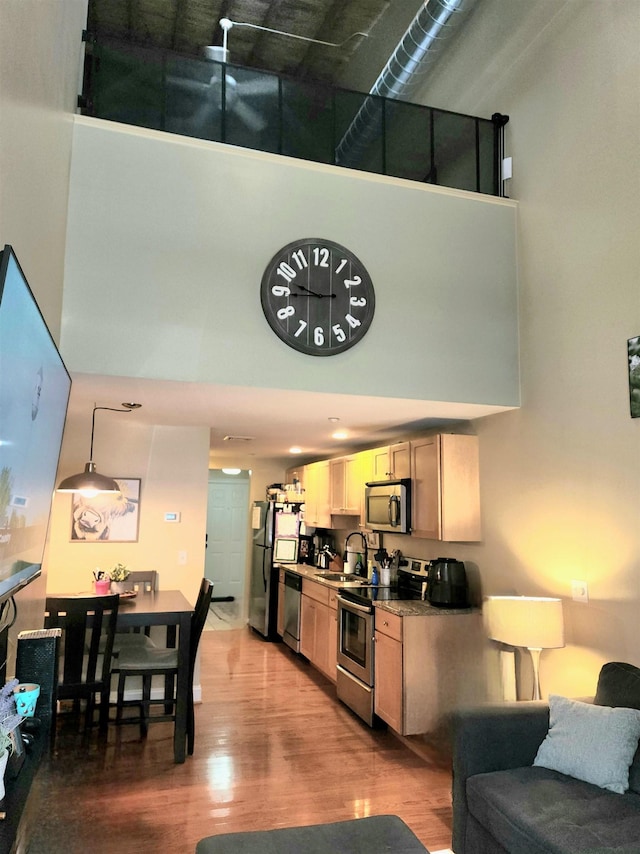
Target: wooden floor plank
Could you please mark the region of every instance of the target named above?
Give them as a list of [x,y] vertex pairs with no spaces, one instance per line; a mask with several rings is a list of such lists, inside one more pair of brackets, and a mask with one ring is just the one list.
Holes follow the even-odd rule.
[[371,730],[336,699],[334,687],[282,644],[267,643],[247,629],[231,631],[206,631],[201,640],[201,678],[203,702],[196,707],[196,754],[179,767],[172,763],[172,724],[160,723],[150,727],[148,739],[141,742],[137,727],[110,728],[106,743],[93,733],[88,740],[77,734],[70,721],[62,721],[54,755],[43,764],[36,788],[38,798],[30,853],[35,854],[135,854],[141,851],[192,852],[199,838],[217,833],[319,823],[377,814],[398,814],[432,852],[449,846],[451,838],[451,773],[444,762],[419,757],[386,730]]

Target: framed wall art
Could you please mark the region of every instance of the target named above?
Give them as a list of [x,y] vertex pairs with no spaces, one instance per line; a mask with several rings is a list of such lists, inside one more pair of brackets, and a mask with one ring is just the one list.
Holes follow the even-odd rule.
[[78,493],[74,493],[72,503],[71,542],[137,542],[138,537],[141,479],[115,478],[121,491],[120,493],[101,493],[92,498],[86,498]]
[[640,335],[632,338],[628,339],[627,345],[630,405],[631,418],[640,417]]

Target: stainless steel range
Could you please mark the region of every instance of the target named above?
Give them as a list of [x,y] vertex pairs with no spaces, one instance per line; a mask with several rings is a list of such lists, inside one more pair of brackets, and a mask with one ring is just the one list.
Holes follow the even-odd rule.
[[[370,726],[374,724],[374,667],[375,601],[406,600],[423,598],[422,580],[426,578],[426,562],[407,558],[401,563],[407,568],[412,568],[411,578],[400,584],[387,587],[377,586],[362,586],[351,588],[341,588],[338,597],[338,635],[337,696]],[[398,570],[398,579],[402,581],[401,566]]]

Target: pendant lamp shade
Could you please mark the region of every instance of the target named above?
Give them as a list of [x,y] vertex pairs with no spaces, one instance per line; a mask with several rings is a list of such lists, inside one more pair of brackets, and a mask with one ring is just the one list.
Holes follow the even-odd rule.
[[88,462],[85,466],[84,472],[67,477],[61,482],[57,488],[57,492],[70,493],[80,492],[87,497],[92,497],[99,493],[116,493],[120,492],[120,488],[115,480],[107,476],[97,473],[94,462]]
[[90,453],[90,460],[86,464],[83,472],[66,478],[58,485],[56,491],[64,493],[80,493],[87,498],[91,498],[100,493],[119,493],[120,489],[117,482],[112,478],[98,473],[93,458],[93,449],[95,426],[95,414],[97,410],[106,410],[120,412],[130,412],[134,409],[140,408],[140,404],[134,403],[122,403],[122,409],[94,406],[92,416],[92,423]]

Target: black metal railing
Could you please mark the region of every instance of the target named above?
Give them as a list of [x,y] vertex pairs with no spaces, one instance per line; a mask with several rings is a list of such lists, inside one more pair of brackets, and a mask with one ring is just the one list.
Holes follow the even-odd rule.
[[509,117],[498,114],[486,119],[283,77],[271,73],[145,47],[118,40],[84,34],[88,43],[83,90],[79,103],[85,115],[322,163],[494,195],[502,195],[500,176],[503,127]]

